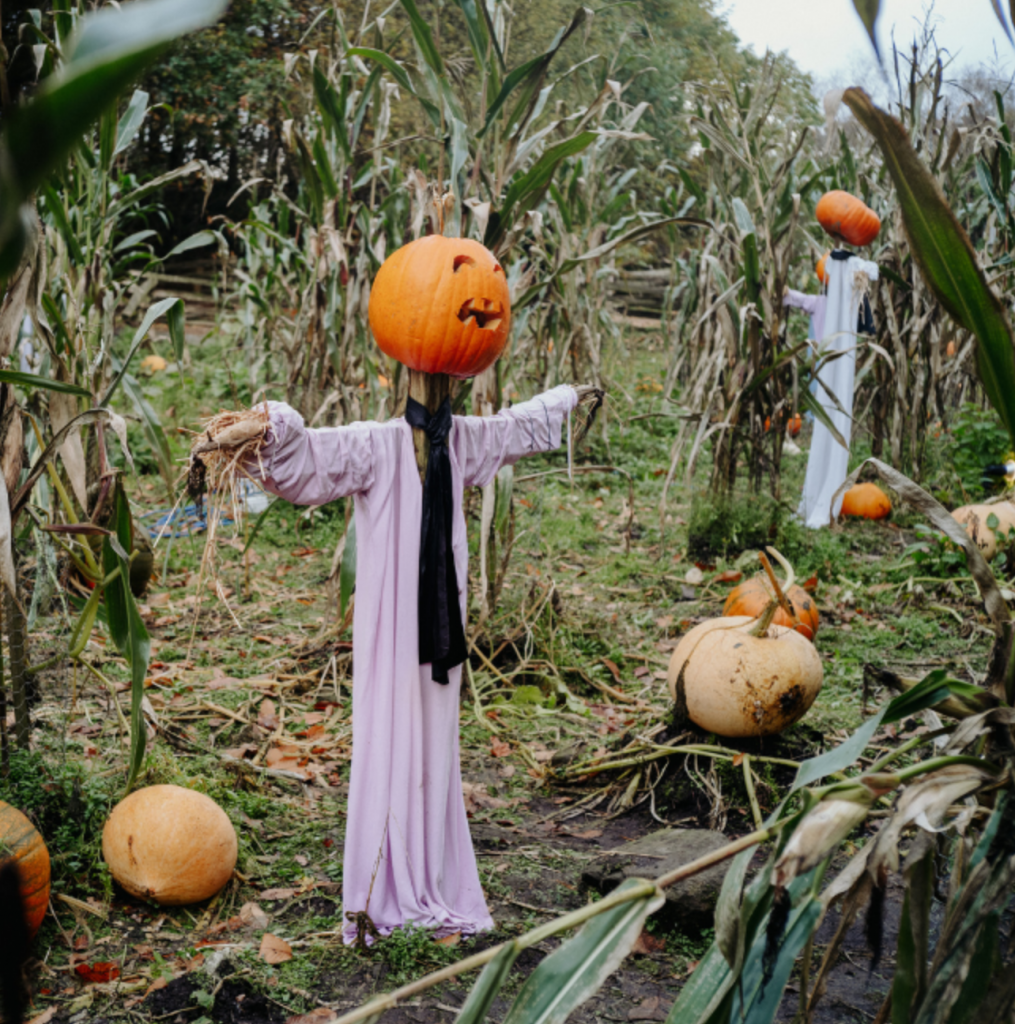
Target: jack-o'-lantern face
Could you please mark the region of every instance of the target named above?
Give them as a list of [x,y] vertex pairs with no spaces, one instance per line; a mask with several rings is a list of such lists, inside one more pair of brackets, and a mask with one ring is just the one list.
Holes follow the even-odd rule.
[[504,271],[491,252],[474,240],[433,235],[418,239],[400,248],[385,261],[374,280],[369,306],[369,321],[374,338],[381,350],[410,368],[427,373],[441,373],[460,378],[471,378],[491,365],[503,353],[510,331],[510,294]]

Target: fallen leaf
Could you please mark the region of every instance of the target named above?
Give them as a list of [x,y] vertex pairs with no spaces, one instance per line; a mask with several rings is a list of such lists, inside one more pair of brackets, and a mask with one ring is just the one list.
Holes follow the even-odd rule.
[[511,755],[511,748],[509,744],[501,740],[496,737],[492,737],[490,751],[492,757],[505,757]]
[[[632,952],[638,954],[646,956],[658,953],[665,949],[666,943],[665,939],[654,936],[646,930],[643,930],[638,937],[632,947]],[[641,1009],[646,1009],[644,1002]]]
[[[641,1020],[650,1018],[655,1014],[659,1007],[660,999],[658,996],[652,996],[643,1000],[640,1005],[629,1010],[628,1017],[629,1020]],[[643,932],[635,944],[634,951],[638,953],[637,943],[646,937],[647,933]]]
[[636,678],[641,678],[649,674],[651,670],[646,666],[639,666],[634,670],[634,674]]
[[260,705],[258,713],[257,724],[264,729],[273,731],[278,725],[278,721],[274,702],[270,698],[265,698]]
[[270,933],[265,932],[260,947],[259,954],[262,960],[270,965],[280,964],[291,960],[293,956],[292,949],[286,941]]
[[726,570],[719,574],[715,578],[715,582],[728,583],[735,583],[740,581],[743,576],[742,572],[735,570]]
[[664,680],[668,680],[668,674],[666,671],[658,670],[652,673],[654,679],[663,681]]
[[510,764],[504,764],[498,770],[499,776],[506,779],[513,777],[516,772],[515,766]]
[[656,626],[661,629],[668,629],[673,623],[673,615],[665,615],[655,620]]
[[261,900],[283,900],[293,898],[296,894],[295,888],[273,888],[263,891],[260,895]]
[[744,758],[744,754],[741,752],[735,755],[732,761],[732,767],[739,767],[743,762]]
[[604,834],[602,829],[593,828],[579,833],[573,833],[574,838],[587,839],[593,839],[598,838]]
[[817,575],[816,574],[804,581],[801,585],[806,592],[813,593],[817,589],[818,581]]
[[88,983],[107,983],[114,980],[120,976],[120,969],[115,963],[103,962],[96,962],[91,965],[82,963],[75,966],[75,972]]
[[447,947],[451,947],[459,945],[461,941],[461,932],[456,932],[436,939],[436,943]]
[[601,662],[606,666],[613,676],[614,680],[617,684],[621,684],[621,677],[619,667],[611,660],[607,658],[600,658]]
[[262,930],[267,928],[269,921],[268,916],[257,903],[252,901],[244,904],[241,908],[238,916],[245,925],[256,930]]
[[58,1007],[55,1005],[50,1007],[29,1021],[28,1024],[48,1024],[56,1014]]
[[148,601],[148,605],[153,608],[163,608],[170,605],[171,595],[166,592],[150,595]]

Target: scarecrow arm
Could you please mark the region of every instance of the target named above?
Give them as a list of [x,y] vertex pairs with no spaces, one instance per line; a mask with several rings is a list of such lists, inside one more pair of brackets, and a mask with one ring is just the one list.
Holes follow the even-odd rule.
[[813,294],[809,294],[791,289],[787,289],[783,298],[783,305],[798,308],[810,315],[814,315],[818,308],[819,304],[820,296]]
[[248,461],[247,469],[267,490],[295,504],[318,506],[338,498],[364,491],[371,485],[374,473],[373,445],[370,424],[358,423],[336,428],[308,429],[299,413],[285,403],[269,401],[270,427],[258,459]]
[[560,446],[562,431],[569,412],[578,404],[578,391],[570,385],[563,385],[489,417],[455,417],[453,442],[465,486],[486,486],[502,466],[513,463],[525,455],[553,450]]

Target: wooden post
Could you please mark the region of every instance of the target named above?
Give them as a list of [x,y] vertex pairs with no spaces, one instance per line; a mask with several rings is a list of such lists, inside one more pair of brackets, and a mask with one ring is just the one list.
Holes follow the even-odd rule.
[[[450,376],[443,374],[430,374],[410,369],[408,395],[426,408],[431,415],[450,394]],[[413,428],[413,438],[417,464],[421,481],[424,480],[429,452],[429,442],[423,429]]]

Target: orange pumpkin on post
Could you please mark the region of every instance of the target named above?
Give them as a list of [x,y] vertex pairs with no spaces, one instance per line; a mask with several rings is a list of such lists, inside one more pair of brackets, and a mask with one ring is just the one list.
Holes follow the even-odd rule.
[[846,243],[859,247],[869,245],[879,234],[881,223],[879,217],[861,200],[843,190],[834,190],[824,194],[817,204],[816,216],[819,223],[831,236],[843,239]]
[[0,849],[5,856],[13,860],[18,870],[22,900],[30,937],[34,937],[42,922],[49,904],[50,884],[50,858],[44,841],[32,823],[23,813],[6,803],[0,801]]
[[470,379],[492,365],[505,349],[510,331],[510,293],[503,268],[489,250],[475,240],[431,235],[406,244],[386,259],[375,278],[369,304],[369,322],[376,342],[383,352],[415,371]]

